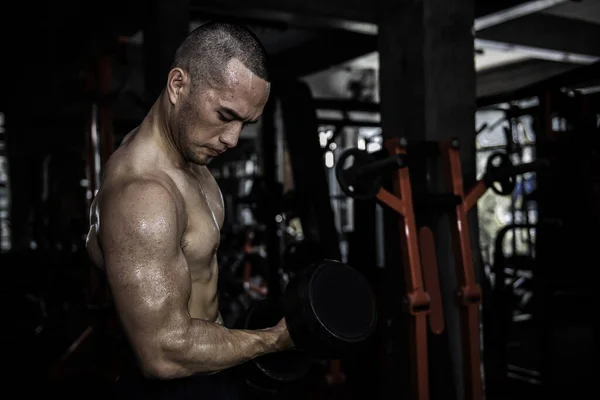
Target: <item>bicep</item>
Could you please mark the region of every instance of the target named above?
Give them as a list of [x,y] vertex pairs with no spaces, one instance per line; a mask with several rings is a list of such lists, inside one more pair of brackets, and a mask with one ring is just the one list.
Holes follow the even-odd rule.
[[125,329],[132,340],[140,349],[157,342],[157,336],[182,327],[187,319],[187,302],[189,298],[191,284],[186,263],[180,247],[177,211],[170,196],[158,187],[144,190],[137,188],[126,188],[113,200],[106,201],[101,212],[100,236],[103,246],[107,276],[117,310]]

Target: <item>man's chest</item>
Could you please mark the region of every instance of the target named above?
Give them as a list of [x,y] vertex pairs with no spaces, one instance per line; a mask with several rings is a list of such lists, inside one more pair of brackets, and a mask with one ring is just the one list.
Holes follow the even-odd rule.
[[188,179],[185,185],[185,190],[182,191],[185,204],[187,220],[186,228],[182,238],[182,248],[189,261],[196,260],[206,260],[208,263],[212,258],[218,247],[220,240],[220,231],[222,227],[224,219],[224,205],[222,196],[218,186],[213,178],[205,179]]

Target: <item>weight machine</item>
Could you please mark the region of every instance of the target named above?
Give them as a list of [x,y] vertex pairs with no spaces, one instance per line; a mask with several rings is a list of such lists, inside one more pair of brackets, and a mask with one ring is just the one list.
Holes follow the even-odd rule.
[[[385,142],[386,154],[371,154],[356,148],[350,148],[343,152],[336,166],[336,176],[342,190],[350,197],[361,200],[376,198],[378,202],[390,208],[399,215],[399,229],[405,281],[404,311],[409,314],[409,350],[411,381],[411,400],[429,400],[429,378],[427,320],[432,334],[440,334],[445,330],[433,231],[426,225],[418,226],[415,214],[415,205],[431,210],[448,212],[453,216],[452,237],[456,273],[458,281],[457,298],[460,309],[465,394],[468,400],[479,400],[483,398],[479,333],[479,306],[481,302],[481,290],[476,280],[466,214],[476,205],[479,198],[490,188],[504,194],[513,192],[516,175],[537,170],[547,165],[546,160],[514,166],[504,154],[498,153],[491,157],[485,175],[468,191],[464,191],[459,149],[459,140],[453,139],[437,142],[410,142],[404,138],[392,138]],[[414,196],[410,177],[411,160],[408,153],[414,149],[416,154],[441,157],[446,172],[445,181],[446,193],[425,195],[417,200],[426,204],[414,204]],[[383,187],[383,175],[392,172],[393,192]]]

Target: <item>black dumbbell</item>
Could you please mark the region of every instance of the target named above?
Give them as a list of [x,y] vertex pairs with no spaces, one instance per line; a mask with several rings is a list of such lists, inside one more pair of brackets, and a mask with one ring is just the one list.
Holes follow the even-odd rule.
[[376,327],[377,317],[375,299],[368,281],[355,269],[343,263],[332,260],[324,260],[307,266],[290,279],[281,298],[264,300],[248,310],[247,314],[235,325],[244,329],[261,329],[273,326],[284,317],[291,337],[295,345],[294,349],[258,357],[247,363],[256,379],[257,373],[272,380],[287,382],[299,379],[307,373],[315,360],[339,358],[358,350],[370,338]]

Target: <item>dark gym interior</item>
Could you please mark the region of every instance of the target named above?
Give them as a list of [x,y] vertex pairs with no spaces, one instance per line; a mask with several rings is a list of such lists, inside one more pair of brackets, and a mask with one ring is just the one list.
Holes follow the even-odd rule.
[[[110,399],[128,355],[105,274],[93,265],[86,251],[90,206],[102,182],[105,164],[125,136],[141,122],[163,87],[175,50],[189,31],[211,20],[244,24],[259,37],[268,52],[272,90],[259,122],[244,129],[237,145],[207,165],[221,189],[225,214],[217,256],[219,308],[225,326],[231,329],[253,307],[283,296],[289,283],[307,267],[323,260],[340,261],[365,277],[376,299],[376,329],[358,350],[308,359],[294,353],[278,367],[289,380],[264,375],[251,360],[239,367],[248,377],[244,391],[251,399],[333,399],[488,400],[594,396],[593,273],[600,236],[600,2],[594,0],[375,0],[148,0],[109,0],[101,2],[52,1],[3,3],[2,76],[0,103],[0,271],[2,278],[2,387],[22,398],[57,395],[61,399]],[[353,296],[350,288],[330,282],[328,305],[338,296]]]

